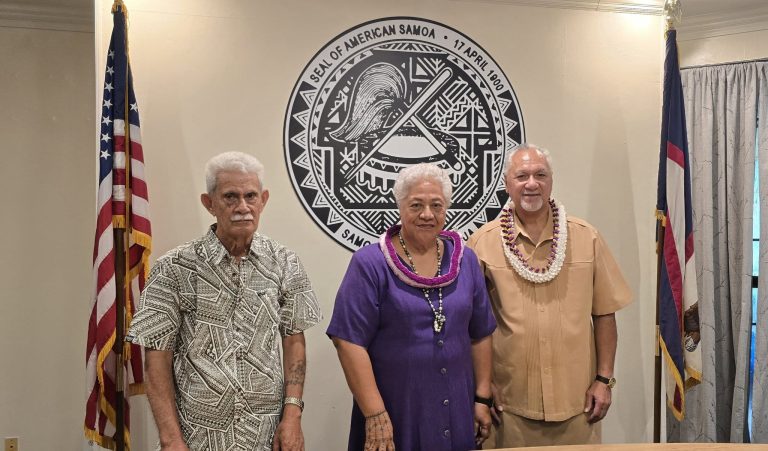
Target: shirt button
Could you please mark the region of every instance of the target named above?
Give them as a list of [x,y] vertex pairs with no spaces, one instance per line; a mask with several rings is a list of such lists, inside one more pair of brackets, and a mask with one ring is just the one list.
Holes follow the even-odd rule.
[[450,405],[449,404],[449,400],[447,399],[443,401],[443,405],[446,406]]
[[447,373],[447,369],[445,368],[441,368],[440,370],[441,374],[445,374]]
[[450,437],[450,432],[447,428],[445,431],[444,429],[443,435],[446,437]]
[[443,347],[444,343],[444,341],[442,340],[438,340],[437,344],[439,347]]

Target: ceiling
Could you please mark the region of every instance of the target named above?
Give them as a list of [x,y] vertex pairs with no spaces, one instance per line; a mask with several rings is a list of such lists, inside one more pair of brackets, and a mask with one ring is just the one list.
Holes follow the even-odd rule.
[[[692,39],[768,29],[768,0],[680,0],[682,7],[682,20],[678,27],[680,39]],[[93,31],[93,18],[94,0],[0,0],[0,26],[16,26],[77,31]],[[458,0],[467,2],[482,1],[538,7],[589,10],[641,14],[662,15],[664,0]]]

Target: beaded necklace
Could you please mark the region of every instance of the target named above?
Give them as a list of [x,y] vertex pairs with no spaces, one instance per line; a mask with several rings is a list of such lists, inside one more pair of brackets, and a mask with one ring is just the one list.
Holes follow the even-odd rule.
[[561,270],[565,258],[567,239],[567,222],[561,229],[560,221],[566,221],[566,214],[564,206],[553,199],[549,199],[549,204],[553,217],[553,236],[550,255],[549,254],[545,268],[535,268],[528,264],[515,241],[517,233],[513,214],[514,204],[510,201],[504,208],[500,216],[502,242],[505,255],[509,263],[522,278],[534,283],[543,283],[548,282],[555,278]]
[[[431,289],[426,288],[422,288],[425,299],[432,311],[434,316],[433,327],[435,333],[441,332],[446,321],[446,317],[443,312],[443,300],[442,287],[438,287],[438,307],[436,310],[429,296]],[[398,232],[398,238],[400,243],[414,273],[418,274],[415,264],[407,248],[400,232]],[[440,277],[441,273],[441,255],[440,250],[439,241],[436,237],[437,259],[437,272],[436,277]]]

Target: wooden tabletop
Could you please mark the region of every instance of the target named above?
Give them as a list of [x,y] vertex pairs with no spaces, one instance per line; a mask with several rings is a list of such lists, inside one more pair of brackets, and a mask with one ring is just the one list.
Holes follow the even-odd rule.
[[749,451],[768,450],[768,444],[741,444],[719,443],[665,443],[661,444],[651,443],[643,444],[612,444],[590,445],[578,445],[539,447],[497,449],[497,451],[566,451],[700,451],[736,451],[740,450]]

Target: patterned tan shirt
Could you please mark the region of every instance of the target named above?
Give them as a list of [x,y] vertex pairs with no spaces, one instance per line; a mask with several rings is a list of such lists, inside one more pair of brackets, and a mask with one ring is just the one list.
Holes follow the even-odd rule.
[[282,409],[283,376],[278,339],[307,329],[321,320],[321,313],[306,272],[295,254],[273,240],[255,233],[249,254],[237,264],[217,238],[213,226],[204,237],[175,248],[160,258],[153,267],[126,340],[150,349],[174,351],[173,365],[177,410],[182,431],[190,450],[269,450]]
[[[527,281],[517,274],[505,257],[499,219],[488,223],[470,237],[468,244],[476,253],[483,269],[498,327],[493,336],[494,358],[493,379],[500,391],[505,411],[535,420],[564,421],[582,412],[586,392],[596,375],[596,355],[591,316],[613,313],[631,303],[632,293],[604,240],[594,227],[579,218],[567,216],[568,238],[565,259],[561,272],[550,282],[537,284]],[[551,214],[539,240],[534,241],[520,224],[519,218],[515,215],[518,232],[515,241],[527,262],[536,267],[544,267],[551,251],[553,223]]]

